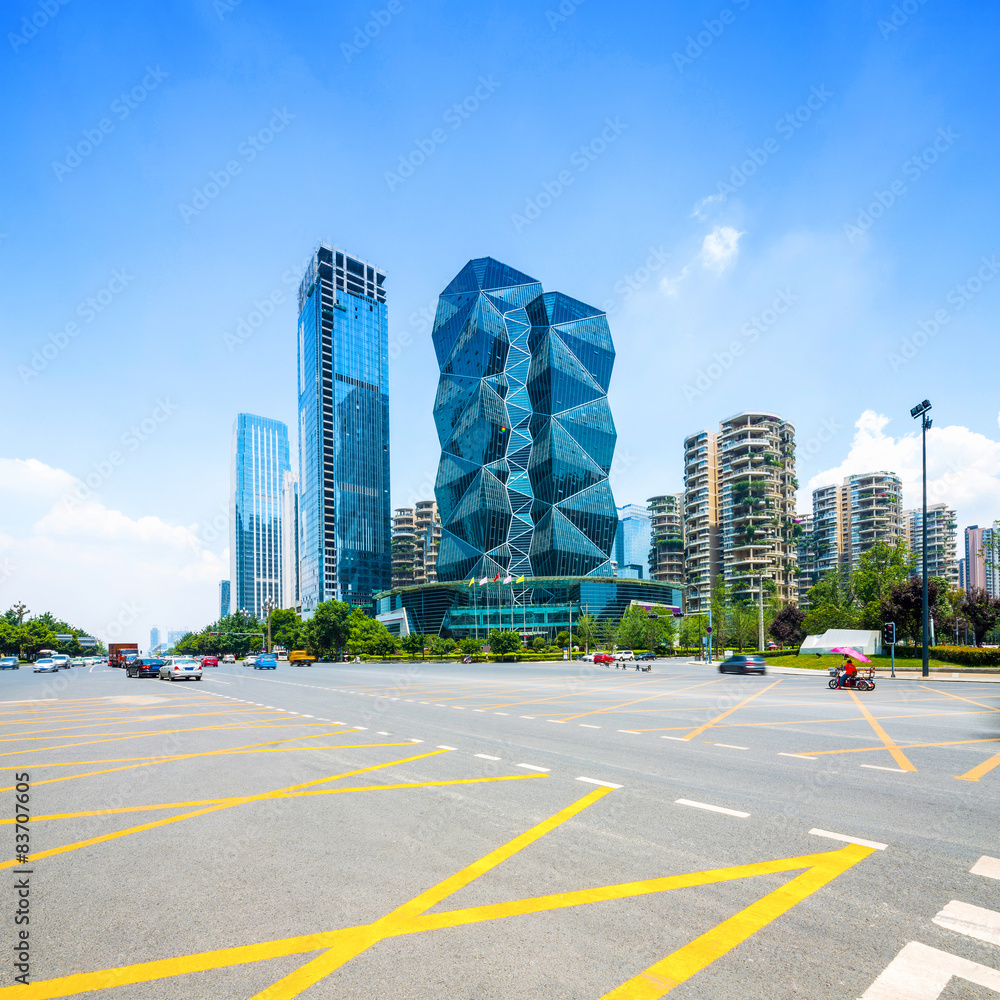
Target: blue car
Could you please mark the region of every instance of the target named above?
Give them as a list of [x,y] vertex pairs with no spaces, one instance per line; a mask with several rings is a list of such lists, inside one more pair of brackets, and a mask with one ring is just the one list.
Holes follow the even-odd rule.
[[276,669],[277,662],[276,657],[272,654],[260,654],[257,657],[253,665],[255,669]]

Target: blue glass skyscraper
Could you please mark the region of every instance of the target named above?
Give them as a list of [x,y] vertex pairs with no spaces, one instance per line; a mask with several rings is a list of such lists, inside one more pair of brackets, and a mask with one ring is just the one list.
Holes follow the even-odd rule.
[[538,281],[489,257],[470,261],[441,294],[432,335],[441,374],[433,412],[442,449],[435,491],[444,527],[437,562],[438,580],[451,581],[476,576],[611,576],[610,560],[618,519],[608,478],[617,436],[606,396],[615,354],[605,313],[560,293],[544,292]]
[[648,508],[638,504],[629,504],[619,509],[619,518],[615,540],[614,557],[618,565],[618,576],[645,579],[649,578],[649,566],[652,537],[652,519]]
[[298,353],[299,479],[299,586],[303,616],[308,617],[318,602],[335,599],[368,608],[374,594],[391,584],[391,532],[389,479],[388,334],[384,272],[336,248],[321,244],[311,259],[299,288]]
[[270,597],[276,607],[282,607],[282,560],[281,493],[283,477],[290,467],[287,426],[283,422],[242,412],[233,423],[230,507],[230,540],[231,594],[237,610],[245,610],[260,617],[264,615],[265,601]]

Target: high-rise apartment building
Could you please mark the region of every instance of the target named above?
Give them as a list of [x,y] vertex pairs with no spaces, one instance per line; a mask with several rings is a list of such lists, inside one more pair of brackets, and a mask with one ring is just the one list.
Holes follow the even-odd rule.
[[964,564],[964,573],[960,570],[959,585],[964,589],[983,588],[993,597],[1000,597],[1000,568],[996,541],[1000,538],[1000,522],[995,521],[991,528],[980,528],[976,525],[968,527],[964,531],[965,558],[959,562]]
[[842,567],[844,559],[844,550],[846,533],[844,524],[846,512],[843,485],[834,484],[813,490],[812,534],[813,567],[816,580],[822,579],[829,571]]
[[724,578],[735,599],[753,600],[761,577],[773,583],[776,597],[783,603],[797,600],[795,497],[794,426],[777,415],[763,412],[743,412],[721,423],[718,440],[720,529]]
[[[947,579],[953,587],[958,585],[958,568],[956,555],[957,541],[957,514],[944,503],[938,503],[927,507],[927,572],[930,577],[941,577]],[[911,574],[917,576],[923,576],[923,518],[922,509],[903,511],[905,532],[911,552],[917,556],[917,562]]]
[[649,578],[655,581],[667,583],[680,587],[684,585],[684,494],[653,496],[647,500],[651,520],[651,545],[649,555]]
[[441,294],[432,334],[441,374],[433,412],[442,449],[435,490],[443,524],[436,574],[442,582],[477,576],[611,576],[611,556],[618,518],[608,478],[616,437],[607,395],[615,354],[605,313],[560,293],[544,293],[540,282],[489,257],[470,261]]
[[224,618],[230,614],[231,606],[231,584],[229,580],[221,580],[219,583],[219,619]]
[[298,479],[295,473],[289,470],[283,474],[281,492],[282,566],[281,582],[282,580],[281,608],[300,609],[299,583],[299,504]]
[[281,494],[284,475],[290,468],[287,426],[283,422],[242,412],[233,423],[230,507],[230,560],[232,595],[236,608],[248,611],[259,618],[265,615],[265,604],[269,598],[275,607],[281,607],[283,554],[282,549]]
[[686,597],[686,609],[692,612],[704,611],[708,608],[714,583],[721,570],[721,550],[719,532],[718,438],[715,432],[702,431],[687,438],[684,443],[684,496],[683,505],[684,579],[687,586]]
[[374,593],[390,586],[392,573],[389,483],[388,336],[385,272],[336,248],[321,243],[308,265],[299,289],[298,350],[299,480],[299,588],[303,615],[308,617],[319,602],[334,599],[368,607]]
[[397,508],[392,517],[391,542],[392,564],[392,588],[412,585],[414,576],[414,561],[416,537],[414,508],[410,507]]
[[413,580],[414,584],[425,584],[437,582],[437,557],[442,535],[442,524],[436,500],[417,501],[414,512],[415,524],[415,538]]
[[798,526],[798,535],[796,540],[797,554],[797,594],[796,603],[799,608],[808,608],[809,602],[808,592],[816,583],[820,577],[817,571],[817,561],[816,538],[813,515],[798,514],[796,518]]
[[614,554],[618,576],[639,579],[649,579],[649,561],[652,542],[652,519],[649,509],[639,504],[629,504],[618,508],[618,523],[615,537]]

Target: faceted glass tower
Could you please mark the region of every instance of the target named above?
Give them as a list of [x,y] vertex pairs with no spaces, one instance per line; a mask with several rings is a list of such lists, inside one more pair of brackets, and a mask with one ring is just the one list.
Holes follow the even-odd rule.
[[231,479],[230,556],[232,597],[236,606],[262,618],[266,599],[270,596],[276,608],[282,606],[282,559],[281,492],[283,477],[290,467],[287,426],[283,422],[242,412],[237,417],[233,428]]
[[389,482],[388,331],[384,272],[331,246],[320,245],[310,262],[299,289],[298,353],[299,477],[299,588],[303,615],[308,618],[318,602],[334,599],[369,607],[374,593],[391,586],[391,532]]
[[433,413],[442,450],[435,491],[444,527],[436,566],[439,581],[451,581],[476,576],[612,576],[610,557],[619,520],[608,478],[617,436],[606,396],[615,355],[605,313],[559,293],[544,293],[539,282],[489,257],[470,261],[440,295],[432,336],[441,373]]

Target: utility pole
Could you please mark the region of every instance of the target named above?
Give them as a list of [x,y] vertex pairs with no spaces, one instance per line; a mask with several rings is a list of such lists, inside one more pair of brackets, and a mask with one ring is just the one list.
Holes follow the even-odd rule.
[[23,622],[24,616],[31,613],[23,602],[20,602],[12,607],[12,609],[18,616],[18,625],[20,626]]
[[922,543],[921,552],[922,574],[922,677],[929,677],[929,621],[928,562],[927,494],[927,472],[926,439],[927,431],[933,423],[927,416],[927,412],[932,408],[930,401],[926,399],[910,410],[912,418],[921,417],[922,443]]
[[273,599],[269,594],[265,601],[265,608],[267,616],[267,643],[265,651],[270,653],[272,645],[271,624],[271,614],[275,606]]
[[758,617],[759,635],[759,650],[763,652],[765,640],[764,637],[764,626],[763,603],[764,598],[763,583],[764,577],[761,573],[759,576],[759,613]]

